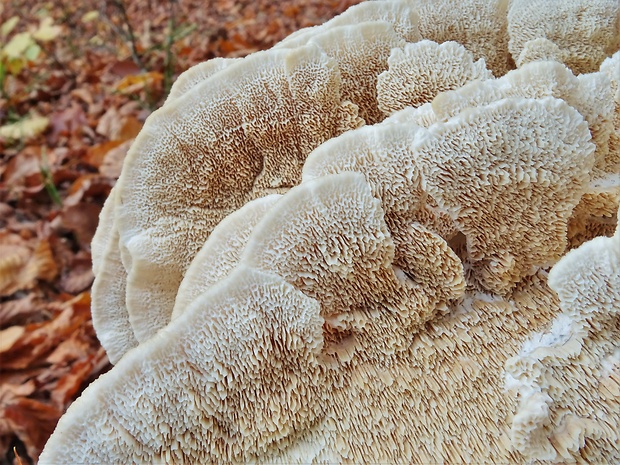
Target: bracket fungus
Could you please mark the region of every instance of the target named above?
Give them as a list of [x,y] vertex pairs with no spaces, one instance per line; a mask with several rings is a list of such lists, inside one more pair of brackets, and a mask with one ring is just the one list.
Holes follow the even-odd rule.
[[218,59],[182,73],[163,107],[150,117],[128,154],[120,180],[105,205],[93,243],[93,322],[114,367],[89,387],[61,419],[39,460],[41,464],[69,463],[77,457],[88,463],[547,463],[620,463],[620,325],[620,229],[617,222],[620,197],[620,67],[618,5],[610,0],[555,2],[545,0],[481,1],[388,0],[361,3],[323,25],[298,31],[269,50],[240,59]]

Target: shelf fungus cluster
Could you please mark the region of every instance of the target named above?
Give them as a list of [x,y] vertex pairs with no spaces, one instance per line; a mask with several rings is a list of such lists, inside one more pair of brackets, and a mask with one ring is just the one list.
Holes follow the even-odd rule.
[[91,384],[63,416],[40,458],[40,464],[87,463],[409,463],[620,463],[620,124],[620,3],[616,0],[390,0],[363,2],[323,25],[299,31],[272,48],[241,59],[217,59],[195,67],[180,76],[164,106],[152,114],[130,150],[120,178],[104,208],[93,244],[93,322],[115,368]]

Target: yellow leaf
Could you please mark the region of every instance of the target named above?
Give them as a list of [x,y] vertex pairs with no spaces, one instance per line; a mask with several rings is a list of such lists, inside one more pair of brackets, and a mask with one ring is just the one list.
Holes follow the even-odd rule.
[[8,20],[0,26],[0,36],[4,38],[5,37],[12,31],[19,21],[19,17],[18,16],[14,16]]
[[4,47],[2,50],[2,53],[9,58],[15,58],[13,59],[21,58],[26,50],[33,42],[31,34],[27,32],[23,32],[15,35]]
[[91,10],[83,15],[81,19],[82,22],[85,23],[91,22],[99,18],[99,12],[96,10]]
[[11,59],[8,59],[6,63],[6,68],[9,73],[10,74],[14,75],[14,76],[20,73],[27,63],[26,59],[20,58],[15,58]]
[[57,25],[53,25],[53,19],[50,17],[45,17],[41,22],[38,29],[33,33],[33,37],[37,40],[43,41],[43,42],[52,40],[59,36],[62,32],[62,28]]
[[6,125],[0,127],[0,137],[10,140],[29,139],[37,136],[46,130],[49,124],[49,119],[45,117],[35,115],[21,120],[15,123]]
[[149,72],[141,74],[125,76],[123,79],[114,86],[115,90],[126,93],[138,92],[148,86],[152,86],[162,81],[163,75],[158,72]]

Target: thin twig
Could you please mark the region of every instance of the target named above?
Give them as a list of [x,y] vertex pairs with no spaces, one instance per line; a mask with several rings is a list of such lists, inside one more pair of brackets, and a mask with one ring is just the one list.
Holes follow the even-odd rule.
[[[100,11],[103,17],[116,34],[128,44],[133,62],[139,67],[142,72],[146,71],[142,58],[138,51],[134,31],[128,16],[124,2],[121,0],[104,0],[103,5]],[[126,28],[122,28],[116,25],[107,14],[105,7],[107,5],[113,5],[120,14],[123,22]]]

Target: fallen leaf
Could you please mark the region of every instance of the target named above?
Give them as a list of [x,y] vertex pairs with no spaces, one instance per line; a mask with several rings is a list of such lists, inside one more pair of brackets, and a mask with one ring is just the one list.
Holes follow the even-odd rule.
[[84,293],[62,305],[62,310],[49,321],[42,323],[27,325],[24,335],[7,350],[0,359],[0,370],[17,370],[35,366],[39,366],[45,363],[45,359],[60,342],[68,338],[90,318],[90,299],[88,293]]
[[91,22],[99,18],[99,12],[96,10],[91,10],[83,15],[81,19],[82,22],[87,23]]
[[122,77],[136,74],[141,72],[141,69],[130,59],[123,60],[117,61],[109,68],[109,72],[118,76]]
[[69,136],[73,134],[80,134],[83,127],[88,125],[88,121],[82,107],[75,102],[72,102],[70,107],[63,110],[52,113],[51,120],[51,133],[49,137],[52,142],[56,142],[60,136]]
[[17,324],[23,325],[31,321],[29,321],[36,312],[39,312],[39,307],[35,302],[36,297],[35,293],[30,293],[25,297],[18,299],[0,303],[0,327],[6,327],[10,325]]
[[163,80],[163,74],[159,72],[149,72],[138,74],[126,76],[114,86],[115,90],[128,94],[132,94],[140,91],[148,87],[152,87],[159,83]]
[[134,140],[134,138],[126,141],[117,147],[107,152],[98,171],[106,177],[117,179],[120,175],[124,160],[130,147]]
[[23,32],[15,35],[9,41],[2,49],[2,54],[10,59],[18,59],[23,57],[24,53],[27,49],[33,42],[33,39],[31,34],[27,32]]
[[71,262],[68,273],[62,276],[59,284],[63,291],[72,294],[76,294],[85,290],[92,284],[94,277],[92,270],[92,261],[89,253],[81,251]]
[[89,249],[93,236],[98,224],[101,206],[91,203],[82,202],[75,205],[64,208],[61,214],[62,220],[62,226],[73,233],[80,246],[84,250]]
[[86,155],[84,160],[88,165],[98,169],[101,165],[106,154],[111,150],[123,143],[122,141],[118,140],[114,140],[98,144],[88,148]]
[[7,351],[12,347],[14,343],[22,337],[26,329],[22,326],[12,326],[8,328],[0,331],[0,354]]
[[48,239],[34,239],[26,241],[16,234],[0,234],[0,272],[0,295],[7,296],[12,294],[19,290],[26,289],[33,287],[38,279],[49,281],[54,279],[58,272]]
[[42,19],[40,24],[37,30],[33,33],[33,37],[37,40],[45,42],[50,41],[58,37],[62,32],[62,27],[57,25],[53,25],[53,18],[48,16]]
[[54,407],[36,400],[20,397],[11,402],[1,406],[0,409],[4,421],[26,446],[28,454],[30,457],[36,460],[41,452],[47,440],[55,428],[62,411]]
[[27,140],[35,137],[43,133],[49,125],[50,121],[47,117],[33,115],[11,124],[5,125],[0,127],[0,137],[10,140]]
[[[80,360],[79,360],[71,365],[69,372],[59,379],[51,395],[51,399],[54,404],[61,407],[67,404],[83,385],[84,381],[88,378],[93,366],[93,356],[89,356]],[[83,350],[87,349],[88,345],[84,345]]]
[[0,37],[4,38],[8,36],[18,23],[19,21],[19,17],[17,16],[13,16],[2,24],[2,26],[0,26]]

